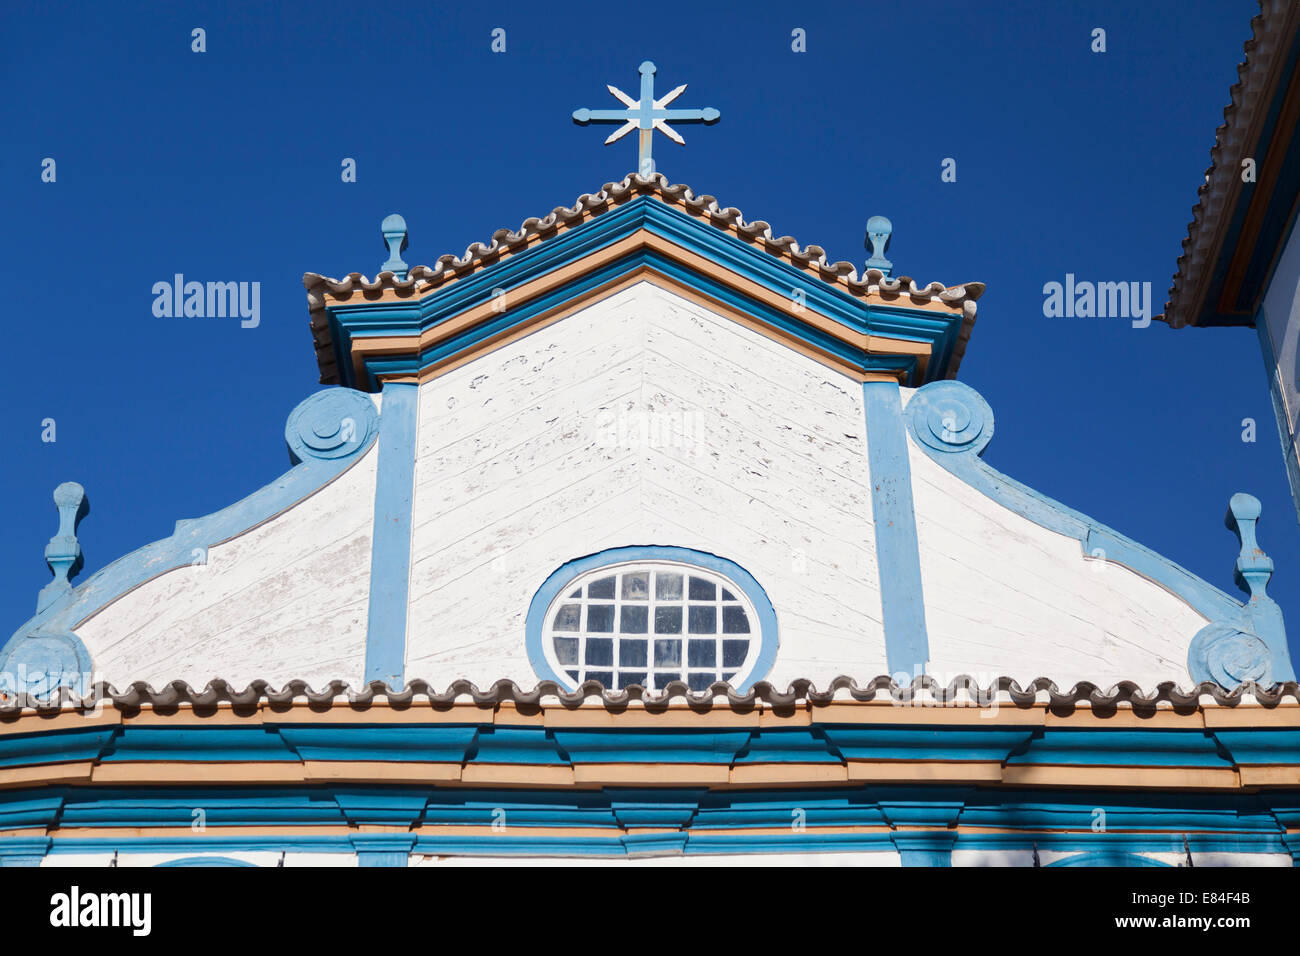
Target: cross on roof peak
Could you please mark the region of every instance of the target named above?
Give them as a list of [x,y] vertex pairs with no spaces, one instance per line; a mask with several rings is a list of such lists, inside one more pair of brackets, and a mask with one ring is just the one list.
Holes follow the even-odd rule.
[[654,131],[658,130],[680,145],[684,145],[685,139],[669,125],[667,121],[714,123],[720,118],[720,111],[711,107],[700,109],[670,109],[666,108],[687,88],[684,83],[656,100],[654,94],[654,79],[657,69],[653,62],[646,60],[638,68],[641,79],[639,100],[634,99],[613,85],[607,85],[607,90],[627,108],[620,110],[594,110],[583,108],[574,111],[572,115],[575,122],[583,126],[590,122],[617,123],[623,124],[604,141],[607,146],[635,129],[639,129],[638,171],[643,177],[653,175],[656,171],[652,155],[652,139]]

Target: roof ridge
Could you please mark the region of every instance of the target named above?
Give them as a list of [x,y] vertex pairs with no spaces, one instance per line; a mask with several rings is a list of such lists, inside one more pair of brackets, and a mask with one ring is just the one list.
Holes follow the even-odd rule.
[[339,280],[308,271],[303,277],[311,312],[324,308],[324,293],[345,294],[359,288],[367,293],[387,288],[422,291],[448,275],[495,259],[534,238],[628,200],[635,193],[658,193],[684,205],[689,212],[724,230],[732,230],[749,244],[762,245],[771,255],[787,256],[801,266],[816,268],[824,281],[844,281],[852,293],[862,295],[882,292],[942,301],[949,305],[960,305],[973,318],[975,302],[985,290],[985,284],[975,281],[947,287],[938,281],[919,286],[910,276],[891,277],[872,267],[859,274],[855,265],[847,261],[830,262],[820,245],[801,246],[792,236],[774,236],[767,221],[747,222],[738,208],[721,206],[713,195],[697,196],[687,184],[671,184],[661,172],[646,177],[634,171],[618,182],[607,182],[599,192],[582,194],[571,206],[558,206],[543,218],[530,217],[516,230],[496,229],[489,244],[473,241],[462,256],[447,254],[438,257],[433,266],[413,266],[403,280],[390,271],[381,271],[372,279],[356,271]]

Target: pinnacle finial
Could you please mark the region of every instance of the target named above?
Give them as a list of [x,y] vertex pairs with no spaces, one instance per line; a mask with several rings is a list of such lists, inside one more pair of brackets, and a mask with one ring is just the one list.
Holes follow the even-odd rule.
[[401,215],[394,213],[385,217],[381,224],[382,234],[389,251],[389,258],[381,267],[381,271],[391,271],[400,280],[406,280],[408,273],[408,264],[401,259],[401,254],[409,246],[409,241],[406,223]]
[[884,216],[874,215],[867,220],[864,247],[870,251],[871,255],[865,264],[868,269],[873,268],[878,269],[887,276],[891,275],[892,267],[892,262],[883,256],[888,249],[893,229],[891,221]]
[[1273,561],[1260,549],[1256,537],[1256,525],[1262,511],[1261,502],[1251,494],[1237,493],[1231,497],[1224,525],[1234,532],[1240,544],[1240,550],[1235,565],[1234,580],[1238,587],[1250,594],[1252,601],[1266,596],[1266,588],[1274,569]]
[[45,548],[45,560],[55,578],[42,589],[38,597],[38,613],[58,597],[72,590],[71,580],[82,569],[84,558],[76,533],[81,520],[89,513],[89,501],[82,486],[74,482],[64,482],[54,490],[53,499],[59,514],[59,528]]

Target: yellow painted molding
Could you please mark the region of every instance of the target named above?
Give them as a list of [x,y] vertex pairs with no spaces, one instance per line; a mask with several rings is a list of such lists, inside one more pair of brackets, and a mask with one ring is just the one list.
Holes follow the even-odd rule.
[[846,783],[850,780],[848,767],[838,763],[738,764],[731,767],[729,783],[736,786],[784,785],[804,784],[817,785],[832,783]]
[[470,785],[490,785],[532,787],[557,787],[572,786],[575,782],[574,769],[566,765],[489,764],[473,763],[463,766],[460,783]]
[[1136,768],[1132,767],[1041,765],[1007,765],[1002,773],[1002,783],[1009,786],[1095,787],[1115,787],[1145,789],[1238,789],[1241,785],[1239,774],[1235,768],[1170,767]]
[[582,764],[573,766],[573,781],[579,785],[611,786],[630,785],[683,786],[694,785],[724,785],[730,783],[730,766],[726,764],[703,764],[689,763],[655,764],[626,763],[622,764]]
[[292,761],[228,762],[155,762],[115,761],[95,765],[91,778],[91,783],[121,785],[183,784],[191,785],[303,783],[307,780],[302,762]]
[[997,783],[1003,780],[1001,763],[997,761],[942,762],[932,761],[848,761],[846,768],[848,781],[868,783],[874,782],[961,783]]
[[69,762],[0,769],[0,788],[9,788],[35,785],[74,784],[93,782],[93,772],[95,765],[92,761]]
[[461,781],[463,766],[459,763],[413,761],[326,761],[308,760],[303,763],[305,777],[310,783],[315,781],[400,784],[435,784]]

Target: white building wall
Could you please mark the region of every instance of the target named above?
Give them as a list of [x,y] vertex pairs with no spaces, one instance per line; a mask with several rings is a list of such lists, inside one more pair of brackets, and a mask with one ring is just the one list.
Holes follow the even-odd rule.
[[1084,555],[1079,540],[1044,528],[991,499],[933,462],[908,438],[932,673],[945,683],[960,674],[970,674],[983,685],[1004,674],[1024,684],[1038,677],[1050,677],[1064,690],[1085,679],[1105,688],[1125,678],[1149,691],[1167,679],[1191,686],[1186,661],[1191,638],[1208,621],[1172,593],[1121,565]]
[[[1285,444],[1293,461],[1300,455],[1300,231],[1293,230],[1283,250],[1263,300],[1265,332],[1268,336],[1276,366],[1272,373],[1275,377],[1274,387],[1279,391],[1283,405],[1283,418],[1280,424],[1286,435]],[[1300,510],[1300,487],[1292,486],[1292,493]]]
[[407,670],[440,685],[462,676],[484,687],[504,676],[528,686],[537,680],[524,649],[524,619],[534,593],[556,568],[574,558],[618,546],[673,545],[715,553],[747,569],[766,591],[778,614],[782,648],[770,677],[778,686],[798,676],[823,682],[840,673],[881,674],[885,661],[860,385],[781,345],[645,281],[421,387]]
[[283,514],[229,541],[208,548],[206,564],[178,568],[148,582],[101,610],[76,630],[92,656],[96,676],[121,688],[140,679],[158,687],[178,679],[200,688],[213,678],[223,678],[239,688],[260,677],[277,684],[299,677],[320,688],[335,678],[359,684],[362,679],[367,625],[374,492],[378,443],[340,477]]

